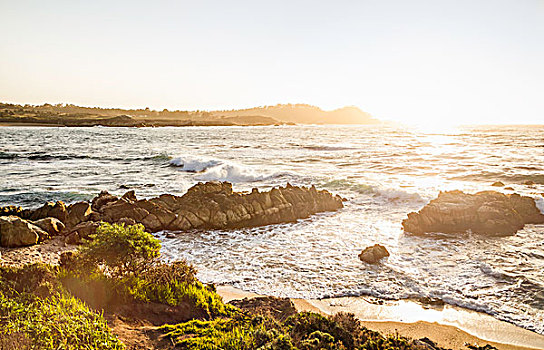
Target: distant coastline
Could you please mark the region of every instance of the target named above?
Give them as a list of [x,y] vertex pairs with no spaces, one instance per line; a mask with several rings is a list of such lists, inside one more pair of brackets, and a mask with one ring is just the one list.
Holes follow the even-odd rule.
[[324,111],[318,107],[301,104],[288,104],[239,110],[219,111],[170,111],[166,109],[159,111],[144,109],[128,109],[89,107],[83,107],[69,104],[17,105],[19,104],[0,103],[0,126],[40,126],[91,127],[95,126],[116,127],[143,127],[224,126],[263,126],[309,124],[380,124],[381,122],[356,107],[346,107],[331,111]]

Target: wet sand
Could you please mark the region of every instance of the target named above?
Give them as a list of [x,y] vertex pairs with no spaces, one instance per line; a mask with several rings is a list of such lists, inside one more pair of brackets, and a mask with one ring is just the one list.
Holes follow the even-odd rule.
[[[339,312],[352,312],[367,328],[387,334],[398,334],[416,339],[427,337],[441,346],[454,349],[467,349],[466,343],[483,346],[488,343],[502,350],[529,349],[544,349],[544,336],[521,328],[506,322],[500,321],[488,315],[457,307],[447,305],[439,307],[425,307],[415,301],[388,301],[367,297],[343,297],[318,300],[291,299],[299,311],[311,311],[327,315]],[[218,286],[217,290],[226,302],[235,299],[258,296],[258,294],[246,292],[230,286]]]

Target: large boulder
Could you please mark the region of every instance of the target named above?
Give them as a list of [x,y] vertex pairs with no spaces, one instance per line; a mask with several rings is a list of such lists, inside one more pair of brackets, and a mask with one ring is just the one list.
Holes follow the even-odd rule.
[[27,210],[23,211],[22,217],[29,220],[34,221],[42,219],[48,217],[53,217],[59,220],[64,223],[68,215],[68,211],[64,202],[60,201],[54,202],[49,202],[37,209],[31,210]]
[[373,264],[377,263],[383,258],[390,256],[390,254],[384,246],[377,244],[374,245],[366,248],[359,254],[359,259],[364,262],[369,264]]
[[70,228],[75,226],[82,222],[88,221],[92,213],[91,205],[87,202],[79,202],[70,206],[69,209],[68,214],[65,221],[66,227]]
[[111,202],[114,202],[118,200],[118,197],[115,196],[110,194],[106,191],[102,191],[97,197],[93,198],[92,203],[91,201],[92,206],[92,210],[96,212],[101,212],[102,207],[107,204]]
[[544,216],[537,207],[533,198],[512,194],[507,195],[493,191],[485,191],[474,194],[467,194],[461,191],[440,192],[438,197],[430,202],[419,211],[410,213],[402,223],[405,232],[414,234],[437,233],[464,233],[468,231],[479,234],[496,235],[507,235],[514,234],[526,224],[544,224]]
[[37,226],[28,221],[16,216],[2,216],[0,219],[0,246],[7,247],[16,247],[27,246],[36,244],[41,237],[47,237],[47,233]]
[[32,222],[34,224],[39,227],[46,232],[51,236],[55,236],[58,235],[64,230],[65,226],[61,221],[55,218],[49,217]]

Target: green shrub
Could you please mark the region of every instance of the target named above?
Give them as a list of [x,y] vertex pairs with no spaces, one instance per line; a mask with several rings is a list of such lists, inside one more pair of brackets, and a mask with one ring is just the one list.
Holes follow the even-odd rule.
[[128,226],[117,224],[102,223],[97,230],[97,234],[90,236],[91,239],[85,242],[80,249],[80,253],[77,260],[77,267],[81,269],[86,266],[91,268],[100,265],[107,274],[114,276],[122,276],[128,274],[132,274],[137,275],[147,270],[155,263],[159,255],[160,247],[160,242],[149,233],[145,232],[144,228],[142,224]]
[[128,226],[103,223],[91,240],[85,242],[73,259],[62,268],[59,276],[65,287],[77,296],[97,308],[107,308],[115,303],[154,302],[175,306],[185,303],[192,306],[196,314],[207,318],[229,315],[233,308],[224,304],[215,289],[204,285],[195,278],[196,268],[184,261],[165,263],[159,261],[160,242],[144,231],[141,225]]

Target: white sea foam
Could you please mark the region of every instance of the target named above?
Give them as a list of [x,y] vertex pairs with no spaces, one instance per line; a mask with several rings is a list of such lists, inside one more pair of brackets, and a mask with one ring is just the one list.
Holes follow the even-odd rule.
[[195,178],[200,181],[228,181],[234,183],[254,182],[261,181],[272,178],[282,174],[276,173],[269,173],[260,171],[250,166],[238,164],[233,162],[219,159],[196,156],[182,156],[170,160],[170,164],[177,167],[184,171],[198,173]]
[[360,194],[369,195],[376,198],[380,198],[390,202],[410,202],[418,204],[424,203],[426,201],[420,194],[397,188],[391,188],[378,185],[372,185],[359,183],[346,179],[338,179],[323,184],[324,187],[333,190],[348,190]]
[[537,207],[541,212],[543,215],[544,213],[544,197],[539,197],[535,198],[535,203]]

